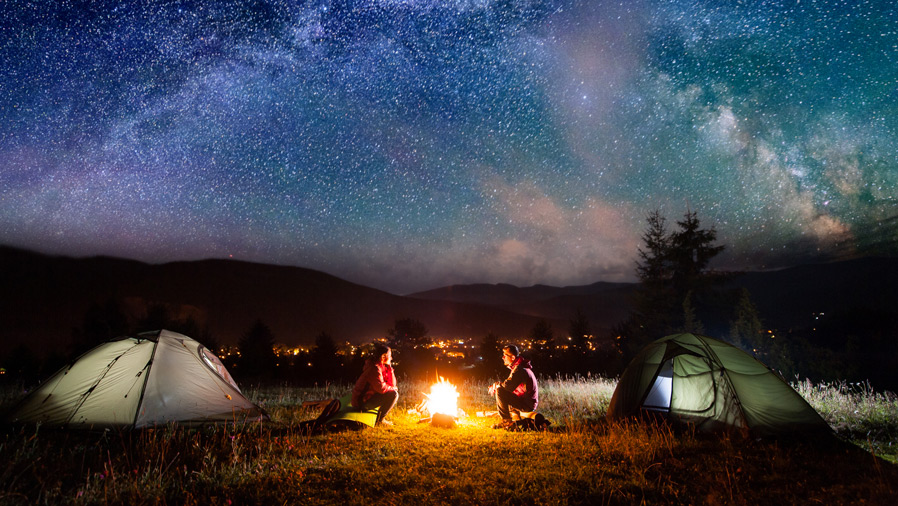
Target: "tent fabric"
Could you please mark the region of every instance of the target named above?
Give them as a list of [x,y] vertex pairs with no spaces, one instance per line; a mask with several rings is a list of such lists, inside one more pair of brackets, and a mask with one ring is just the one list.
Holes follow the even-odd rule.
[[622,419],[650,411],[675,422],[693,423],[703,430],[730,428],[747,429],[762,435],[780,434],[811,429],[831,430],[825,421],[800,395],[767,366],[735,346],[709,337],[690,334],[677,334],[662,338],[644,347],[627,367],[612,397],[607,414],[608,419]]
[[64,367],[27,396],[14,408],[7,420],[15,423],[40,423],[46,426],[97,428],[142,428],[173,422],[190,425],[223,422],[243,422],[267,419],[267,415],[244,396],[219,359],[201,344],[187,336],[164,330],[106,342],[88,351],[71,364]]

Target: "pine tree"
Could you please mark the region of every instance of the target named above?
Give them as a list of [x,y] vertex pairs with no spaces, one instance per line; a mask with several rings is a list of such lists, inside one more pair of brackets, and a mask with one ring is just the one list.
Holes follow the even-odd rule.
[[548,321],[541,319],[535,323],[530,332],[529,337],[532,347],[530,351],[533,359],[537,361],[544,370],[548,369],[554,366],[553,362],[556,346],[553,328]]
[[569,323],[568,332],[568,346],[566,351],[561,355],[561,359],[558,364],[558,372],[571,374],[586,373],[591,369],[594,354],[593,337],[590,323],[583,311],[578,308]]
[[731,322],[730,333],[730,339],[733,344],[739,346],[744,350],[757,356],[763,346],[763,327],[756,308],[751,300],[749,291],[745,288],[742,288],[735,312],[735,320]]
[[651,284],[661,283],[669,278],[668,259],[670,244],[670,240],[667,234],[665,217],[661,215],[660,210],[655,209],[646,216],[647,227],[642,237],[646,249],[638,248],[639,261],[637,265],[637,275],[640,282]]
[[639,259],[636,270],[640,283],[634,296],[634,310],[630,317],[619,329],[618,345],[623,353],[628,356],[633,354],[646,343],[673,332],[675,305],[670,283],[671,272],[670,267],[670,236],[667,231],[666,220],[659,210],[655,209],[646,216],[647,227],[642,237],[645,247],[638,250]]
[[412,318],[405,318],[396,320],[393,327],[387,331],[387,336],[390,346],[401,351],[417,348],[424,348],[432,344],[432,340],[429,335],[429,329],[419,320]]
[[716,232],[713,228],[706,230],[702,228],[696,212],[686,211],[683,220],[677,222],[679,229],[669,234],[666,229],[666,220],[657,209],[646,215],[647,227],[642,237],[644,244],[638,251],[639,259],[636,270],[640,283],[634,298],[634,310],[629,319],[619,326],[618,346],[627,355],[634,353],[646,343],[687,327],[694,330],[701,328],[693,298],[706,289],[712,279],[706,271],[710,261],[723,250],[725,246],[715,246]]
[[531,329],[529,337],[534,349],[539,352],[552,352],[555,348],[554,332],[551,325],[546,320],[542,319],[535,323],[533,328]]
[[116,299],[108,299],[104,305],[95,304],[91,305],[84,317],[81,328],[73,330],[72,357],[76,356],[101,343],[129,333],[128,320]]
[[716,231],[713,227],[709,229],[702,229],[696,212],[687,210],[682,221],[677,222],[680,230],[671,234],[668,251],[672,269],[672,280],[675,291],[679,294],[685,294],[691,290],[695,290],[704,278],[703,274],[711,260],[725,249],[723,245],[713,247],[712,243],[716,240]]

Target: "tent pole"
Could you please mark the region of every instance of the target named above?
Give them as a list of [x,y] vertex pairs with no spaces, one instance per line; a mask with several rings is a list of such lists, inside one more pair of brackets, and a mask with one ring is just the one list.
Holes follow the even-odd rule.
[[155,357],[161,335],[161,330],[157,333],[148,363],[144,368],[145,372],[145,376],[142,385],[139,398],[136,407],[133,419],[131,423],[131,428],[135,428],[137,420],[143,401],[149,377]]
[[[81,407],[86,401],[89,396],[93,393],[95,389],[108,373],[119,359],[134,347],[132,347],[124,351],[111,360],[103,372],[85,393],[81,397],[81,398],[66,419],[63,425],[67,426]],[[139,342],[135,344],[135,346],[140,343]]]

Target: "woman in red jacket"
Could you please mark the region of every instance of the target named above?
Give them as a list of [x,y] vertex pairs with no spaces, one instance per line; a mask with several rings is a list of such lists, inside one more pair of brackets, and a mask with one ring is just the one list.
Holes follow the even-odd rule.
[[390,348],[382,343],[375,343],[372,357],[367,360],[362,373],[352,390],[351,406],[361,409],[370,409],[379,408],[379,413],[375,425],[382,424],[391,425],[393,423],[383,420],[396,404],[398,400],[398,391],[393,369],[391,364],[392,356]]

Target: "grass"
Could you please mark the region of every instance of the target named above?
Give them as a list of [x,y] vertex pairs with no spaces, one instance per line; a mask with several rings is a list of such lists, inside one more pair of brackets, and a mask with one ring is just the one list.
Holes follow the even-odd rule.
[[898,395],[891,392],[875,392],[868,383],[855,383],[839,382],[815,384],[807,381],[793,383],[793,387],[818,411],[835,431],[845,439],[852,442],[893,463],[898,463]]
[[420,423],[417,415],[406,412],[421,400],[426,384],[402,385],[400,403],[390,416],[395,426],[323,435],[308,435],[299,424],[318,413],[301,407],[302,401],[339,397],[349,388],[332,384],[321,388],[249,388],[248,395],[272,414],[272,423],[194,429],[168,427],[142,431],[93,433],[47,430],[37,427],[10,429],[0,435],[0,504],[347,504],[629,504],[890,504],[898,490],[898,466],[895,461],[898,408],[894,394],[875,393],[866,385],[796,383],[796,387],[840,434],[828,440],[759,440],[732,434],[708,436],[645,423],[606,423],[603,417],[616,382],[611,380],[542,380],[540,411],[554,422],[550,431],[517,433],[490,429],[495,419],[472,416],[475,412],[493,409],[484,383],[461,383],[460,406],[467,414],[453,430]]

